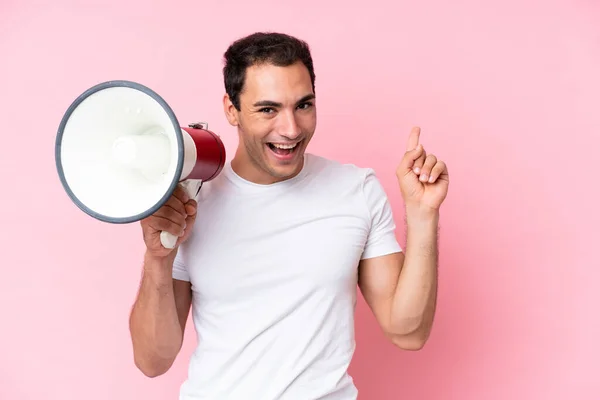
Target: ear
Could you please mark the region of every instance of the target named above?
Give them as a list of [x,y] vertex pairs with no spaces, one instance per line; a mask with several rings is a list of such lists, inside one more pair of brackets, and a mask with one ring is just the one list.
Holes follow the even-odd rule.
[[238,126],[239,124],[237,111],[235,107],[231,101],[228,95],[229,94],[225,94],[223,98],[223,104],[225,115],[227,119],[232,126]]

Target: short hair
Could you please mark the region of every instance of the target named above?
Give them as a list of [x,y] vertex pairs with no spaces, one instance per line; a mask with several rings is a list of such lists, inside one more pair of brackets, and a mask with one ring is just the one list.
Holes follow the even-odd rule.
[[257,32],[234,41],[228,48],[224,54],[224,62],[223,73],[225,90],[235,108],[240,111],[240,95],[244,87],[247,68],[255,65],[270,64],[277,66],[289,66],[299,61],[303,63],[308,70],[311,80],[313,92],[315,88],[315,76],[312,57],[309,46],[306,42],[290,35],[273,32]]

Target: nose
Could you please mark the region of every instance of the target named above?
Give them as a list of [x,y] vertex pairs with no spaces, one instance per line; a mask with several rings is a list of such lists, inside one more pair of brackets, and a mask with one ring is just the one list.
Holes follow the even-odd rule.
[[280,135],[288,139],[293,140],[297,139],[301,135],[301,131],[300,127],[297,122],[296,116],[294,112],[285,110],[280,113],[280,125],[278,130]]

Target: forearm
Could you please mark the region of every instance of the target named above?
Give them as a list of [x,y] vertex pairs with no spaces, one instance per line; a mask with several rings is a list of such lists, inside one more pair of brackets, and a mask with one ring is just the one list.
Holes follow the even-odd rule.
[[155,259],[145,255],[143,273],[138,295],[132,310],[130,318],[130,328],[136,365],[147,375],[158,375],[164,372],[170,367],[181,347],[183,334],[178,317],[174,293],[172,275],[173,255],[163,259]]
[[437,287],[438,242],[437,244],[439,212],[423,212],[407,209],[406,219],[407,227],[407,238],[404,261],[394,295],[391,313],[391,323],[393,332],[397,333],[399,337],[414,337],[423,342],[428,337],[433,321],[436,305]]

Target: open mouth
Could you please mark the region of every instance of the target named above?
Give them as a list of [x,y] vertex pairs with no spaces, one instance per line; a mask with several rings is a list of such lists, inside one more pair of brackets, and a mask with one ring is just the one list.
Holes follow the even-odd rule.
[[295,143],[291,144],[267,143],[267,145],[271,151],[277,155],[281,157],[291,156],[300,146],[300,142]]

